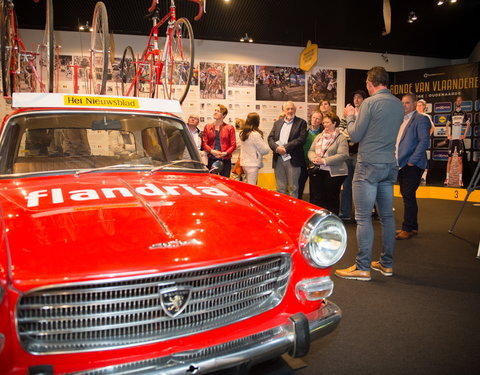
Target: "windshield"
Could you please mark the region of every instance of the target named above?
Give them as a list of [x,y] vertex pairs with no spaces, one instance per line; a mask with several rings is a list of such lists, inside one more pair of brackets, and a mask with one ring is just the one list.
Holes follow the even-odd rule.
[[[205,169],[200,160],[197,150],[185,125],[177,119],[157,115],[97,113],[87,112],[81,113],[30,114],[14,117],[8,122],[2,136],[0,168],[2,175],[59,171],[77,171],[86,169],[90,171],[99,168],[103,170],[125,168],[168,170],[175,169],[199,171]],[[185,162],[175,162],[181,160]]]

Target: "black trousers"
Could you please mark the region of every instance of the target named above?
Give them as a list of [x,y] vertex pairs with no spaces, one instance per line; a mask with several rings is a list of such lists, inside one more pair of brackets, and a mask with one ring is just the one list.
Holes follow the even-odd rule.
[[307,179],[308,179],[308,175],[306,166],[302,166],[298,184],[298,199],[303,199],[303,194]]
[[409,166],[407,165],[399,170],[398,175],[398,180],[401,194],[403,198],[404,208],[404,219],[402,225],[402,230],[410,232],[413,230],[418,230],[418,221],[417,223],[418,208],[416,198],[416,191],[420,185],[421,177],[424,171],[424,170],[416,166]]
[[340,198],[340,190],[346,176],[340,176],[332,177],[329,171],[321,170],[310,174],[309,178],[310,196],[310,203],[326,209],[337,215],[339,214]]
[[208,164],[207,166],[209,170],[211,169],[212,165],[215,161],[220,160],[223,164],[223,168],[219,175],[226,177],[230,177],[231,169],[232,167],[230,158],[226,159],[218,159],[210,157],[208,159]]

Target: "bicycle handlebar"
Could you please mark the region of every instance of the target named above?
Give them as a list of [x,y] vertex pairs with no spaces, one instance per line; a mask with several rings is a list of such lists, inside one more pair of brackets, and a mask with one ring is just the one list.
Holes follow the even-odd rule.
[[152,0],[152,4],[151,5],[148,9],[149,14],[154,12],[157,6],[157,0]]
[[[204,0],[188,0],[190,1],[198,4],[199,6],[199,10],[197,14],[194,18],[194,20],[198,21],[201,18],[204,11]],[[151,6],[148,9],[149,15],[146,17],[150,17],[155,11],[157,7],[157,0],[152,0]]]
[[189,0],[189,1],[197,3],[199,6],[199,10],[197,14],[194,18],[195,21],[198,21],[202,16],[202,14],[204,10],[204,0]]

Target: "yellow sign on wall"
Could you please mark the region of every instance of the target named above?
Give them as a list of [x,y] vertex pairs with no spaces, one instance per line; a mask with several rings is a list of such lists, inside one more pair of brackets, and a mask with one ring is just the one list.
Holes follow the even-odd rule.
[[300,57],[300,69],[305,70],[303,71],[308,71],[314,66],[317,61],[318,57],[318,45],[316,44],[312,44],[311,41],[308,41],[306,48],[301,52]]

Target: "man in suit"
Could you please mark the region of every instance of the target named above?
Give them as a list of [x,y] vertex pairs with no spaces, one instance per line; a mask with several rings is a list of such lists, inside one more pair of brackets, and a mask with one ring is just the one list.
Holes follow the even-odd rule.
[[303,148],[307,135],[307,124],[305,120],[295,116],[296,108],[293,102],[287,101],[283,106],[285,117],[276,121],[268,137],[268,143],[273,152],[273,166],[276,182],[278,192],[289,195],[296,198],[298,197],[298,187],[300,174],[302,166],[305,166],[305,161]]
[[418,225],[417,218],[418,210],[416,198],[416,191],[420,184],[422,175],[427,165],[426,151],[429,146],[431,125],[428,117],[416,111],[416,98],[415,94],[405,94],[402,99],[405,115],[404,120],[399,130],[396,146],[397,154],[397,159],[399,167],[398,178],[401,193],[403,198],[404,206],[404,218],[401,230],[396,231],[396,240],[405,240],[410,238],[418,233]]

